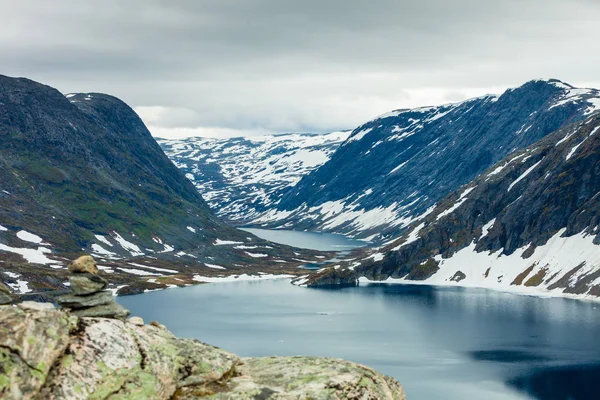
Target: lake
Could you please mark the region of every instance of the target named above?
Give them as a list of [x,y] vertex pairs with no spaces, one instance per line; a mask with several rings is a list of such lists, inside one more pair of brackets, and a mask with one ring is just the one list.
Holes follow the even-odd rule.
[[342,235],[323,232],[310,232],[287,230],[276,230],[253,228],[239,228],[242,230],[253,234],[263,239],[277,243],[302,248],[324,251],[346,251],[355,248],[367,246],[367,242],[346,237]]
[[120,303],[147,321],[158,320],[178,336],[196,338],[244,356],[309,355],[344,358],[367,365],[398,379],[404,386],[409,400],[447,399],[542,399],[546,400],[597,399],[600,386],[600,311],[596,303],[559,298],[537,298],[480,289],[442,288],[414,285],[370,284],[334,290],[298,288],[283,280],[273,281],[221,283],[174,289],[117,298]]

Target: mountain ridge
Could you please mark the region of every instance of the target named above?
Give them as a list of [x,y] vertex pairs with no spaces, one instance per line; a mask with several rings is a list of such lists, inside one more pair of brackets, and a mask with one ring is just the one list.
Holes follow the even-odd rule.
[[169,157],[191,180],[217,215],[235,225],[251,224],[254,219],[258,218],[279,202],[284,191],[298,182],[303,176],[328,160],[331,155],[351,132],[340,131],[326,134],[297,133],[229,138],[225,139],[195,137],[183,139],[169,139],[157,138],[158,142]]
[[435,209],[422,222],[412,224],[407,234],[354,263],[335,270],[331,269],[300,283],[317,286],[324,284],[353,284],[361,276],[370,280],[403,282],[420,281],[427,284],[473,286],[538,293],[546,292],[587,297],[600,297],[600,211],[597,200],[600,190],[600,135],[600,113],[596,112],[586,119],[562,128],[525,149],[514,152],[469,183],[439,202]]
[[296,185],[285,193],[276,209],[255,220],[254,224],[270,228],[293,226],[297,229],[319,230],[345,234],[356,237],[382,241],[396,236],[416,219],[421,218],[447,193],[461,186],[512,151],[526,146],[569,123],[584,118],[600,106],[600,92],[595,89],[578,89],[557,80],[533,80],[520,87],[508,90],[501,95],[490,95],[446,105],[388,112],[358,127],[327,163],[307,175]]
[[96,257],[121,294],[202,282],[201,278],[262,273],[267,275],[297,273],[294,267],[304,263],[298,260],[315,260],[313,252],[270,243],[226,225],[213,214],[193,185],[166,156],[136,113],[122,101],[110,95],[89,93],[64,95],[55,89],[28,79],[0,76],[0,174],[0,278],[20,293],[66,288],[66,260],[88,252]]

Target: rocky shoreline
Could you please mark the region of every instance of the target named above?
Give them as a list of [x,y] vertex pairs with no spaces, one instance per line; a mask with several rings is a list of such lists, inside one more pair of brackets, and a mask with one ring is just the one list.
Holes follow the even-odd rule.
[[57,308],[51,303],[26,302],[0,306],[0,398],[11,399],[194,399],[199,398],[222,399],[335,399],[404,400],[405,395],[401,385],[394,379],[383,375],[367,367],[342,360],[312,357],[286,357],[244,358],[196,340],[177,338],[157,321],[146,325],[140,317],[126,318],[130,312],[109,298],[105,280],[96,275],[95,262],[91,257],[85,256],[70,264],[72,293],[58,297],[56,301],[64,307]]

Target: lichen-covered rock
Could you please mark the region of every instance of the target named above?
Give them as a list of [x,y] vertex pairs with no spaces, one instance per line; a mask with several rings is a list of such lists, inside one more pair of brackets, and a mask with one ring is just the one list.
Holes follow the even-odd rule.
[[0,306],[0,398],[7,399],[32,399],[45,382],[50,369],[64,352],[70,340],[69,332],[74,327],[76,319],[61,311],[44,308],[35,309],[31,307]]
[[130,312],[125,308],[113,301],[112,303],[108,304],[95,306],[93,307],[77,309],[72,310],[71,313],[77,316],[82,317],[113,318],[123,320],[129,316]]
[[107,286],[108,282],[104,279],[97,275],[92,274],[88,273],[79,273],[77,274],[73,274],[69,279],[70,284],[70,288],[73,294],[78,295],[85,295],[94,293],[98,292],[102,290]]
[[50,310],[55,308],[54,304],[46,302],[27,301],[23,301],[17,304],[17,306],[23,310],[40,311]]
[[111,292],[107,291],[100,292],[83,296],[70,294],[66,295],[58,296],[56,299],[61,306],[70,308],[75,309],[79,309],[89,307],[93,307],[97,306],[110,304],[114,302],[114,300]]
[[97,274],[98,270],[96,262],[93,257],[88,255],[84,255],[71,262],[68,266],[68,270],[75,273],[84,273]]
[[137,316],[133,316],[135,317],[130,317],[127,321],[127,322],[137,326],[144,326],[144,322],[142,318]]
[[[227,391],[214,394],[213,399],[273,399],[298,399],[326,400],[335,399],[388,400],[404,400],[405,396],[402,388],[398,382],[367,367],[346,361],[337,359],[310,357],[270,357],[244,359],[243,364],[237,367],[237,375],[229,380]],[[194,393],[190,391],[190,397],[182,396],[181,398],[194,398]]]
[[341,360],[308,357],[239,359],[236,355],[195,340],[177,338],[162,326],[146,325],[105,318],[79,318],[63,310],[43,307],[28,307],[0,306],[0,398],[13,399],[193,399],[200,398],[223,399],[335,399],[404,400],[404,394],[400,385],[393,379],[382,375],[369,368]]

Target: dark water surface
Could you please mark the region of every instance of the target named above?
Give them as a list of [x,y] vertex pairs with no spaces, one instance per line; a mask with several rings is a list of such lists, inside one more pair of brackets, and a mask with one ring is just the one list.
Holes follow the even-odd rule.
[[352,239],[342,235],[324,232],[309,232],[289,230],[278,230],[251,228],[241,228],[241,230],[251,233],[263,239],[277,243],[302,248],[324,251],[343,251],[366,246],[368,242]]
[[179,336],[195,338],[224,348],[241,356],[304,355],[338,357],[365,364],[396,378],[404,385],[409,400],[448,399],[557,399],[600,399],[600,311],[595,303],[557,298],[537,298],[484,290],[406,285],[378,284],[333,290],[297,288],[282,280],[274,281],[210,284],[117,298],[119,302],[147,321],[158,320]]

